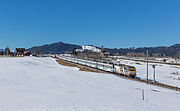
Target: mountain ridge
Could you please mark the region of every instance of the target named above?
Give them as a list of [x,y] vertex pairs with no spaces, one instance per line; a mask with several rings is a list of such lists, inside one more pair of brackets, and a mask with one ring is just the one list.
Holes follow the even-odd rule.
[[[178,53],[179,51],[180,53],[180,44],[176,44],[169,46],[165,46],[149,47],[132,48],[118,48],[120,49],[114,48],[105,48],[103,49],[109,52],[114,55],[116,54],[123,55],[131,55],[136,56],[141,54],[142,56],[145,55],[147,50],[149,51],[150,56],[165,56],[176,57]],[[27,49],[27,50],[32,52],[34,55],[36,52],[38,47],[41,49],[41,53],[44,54],[58,54],[67,53],[71,53],[74,48],[77,49],[82,49],[82,46],[74,44],[65,43],[61,42],[54,42],[56,43],[46,44],[41,46],[35,46],[31,48]],[[96,47],[95,45],[94,47]]]

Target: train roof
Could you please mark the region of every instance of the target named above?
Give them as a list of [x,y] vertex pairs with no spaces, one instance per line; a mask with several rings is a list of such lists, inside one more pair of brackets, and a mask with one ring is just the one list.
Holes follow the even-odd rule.
[[[136,68],[133,66],[131,66],[123,64],[116,63],[105,61],[98,61],[100,60],[96,61],[99,62],[98,64],[105,65],[112,65],[110,66],[115,65],[122,66],[132,68]],[[76,59],[79,59],[83,61],[96,63],[97,62],[93,60],[79,58],[76,57]],[[68,57],[73,58],[72,56],[68,56]]]

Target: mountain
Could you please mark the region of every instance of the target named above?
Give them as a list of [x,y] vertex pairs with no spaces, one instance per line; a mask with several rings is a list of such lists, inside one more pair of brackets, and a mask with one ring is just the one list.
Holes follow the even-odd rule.
[[105,48],[105,50],[109,51],[111,53],[115,53],[123,55],[127,55],[129,54],[135,56],[141,56],[146,55],[147,49],[148,51],[150,56],[159,56],[157,57],[165,56],[176,57],[177,55],[180,51],[180,44],[176,44],[168,47],[162,46],[154,47],[150,47],[134,48],[122,48],[118,49],[114,48],[114,49]]
[[176,44],[171,46],[168,48],[180,49],[180,44]]
[[69,53],[74,49],[72,48],[80,49],[81,47],[82,46],[78,45],[69,44],[61,42],[57,42],[57,43],[48,44],[41,46],[37,46],[27,49],[27,51],[29,51],[33,53],[34,55],[36,53],[38,48],[40,48],[41,54],[56,54],[65,53]]
[[[137,56],[145,56],[147,50],[149,51],[149,55],[152,56],[162,57],[165,56],[176,57],[180,55],[180,44],[176,44],[168,47],[166,46],[151,47],[147,47],[133,48],[118,48],[120,49],[114,48],[115,49],[109,48],[104,48],[104,50],[109,52],[114,55],[120,55]],[[58,54],[67,53],[71,53],[74,48],[78,50],[76,51],[82,51],[87,50],[96,52],[97,50],[99,53],[100,49],[100,48],[93,46],[87,45],[89,46],[83,46],[71,44],[61,42],[57,42],[57,43],[42,45],[44,46],[37,46],[27,49],[27,50],[32,52],[34,54],[36,53],[38,48],[40,48],[41,52],[41,54]]]

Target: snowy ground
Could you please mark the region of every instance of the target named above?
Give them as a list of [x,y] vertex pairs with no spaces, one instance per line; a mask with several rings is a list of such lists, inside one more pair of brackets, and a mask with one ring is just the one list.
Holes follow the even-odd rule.
[[[166,62],[165,63],[179,64],[180,64],[180,59],[176,59],[171,57],[163,57],[159,58],[153,57],[149,57],[149,61],[154,62],[160,62],[164,63],[164,59]],[[116,57],[114,58],[125,59],[137,60],[141,60],[146,61],[147,58],[145,57],[134,57],[120,56],[112,56],[113,58]]]
[[[54,59],[50,58],[42,58],[26,57],[24,58],[0,58],[0,111],[180,111],[179,100],[180,96],[180,92],[174,91],[145,84],[129,80],[124,79],[114,76],[110,74],[104,74],[89,72],[83,72],[79,71],[75,68],[68,67],[57,64]],[[145,101],[142,100],[142,88],[145,92]]]
[[[149,78],[153,80],[154,68],[153,70],[152,65],[155,65],[155,77],[157,81],[167,84],[180,87],[180,66],[178,65],[172,65],[156,63],[149,63]],[[146,62],[142,62],[130,60],[126,60],[120,59],[118,61],[123,64],[135,66],[137,71],[137,76],[142,78],[146,78],[147,72],[146,74],[147,70],[147,64]]]

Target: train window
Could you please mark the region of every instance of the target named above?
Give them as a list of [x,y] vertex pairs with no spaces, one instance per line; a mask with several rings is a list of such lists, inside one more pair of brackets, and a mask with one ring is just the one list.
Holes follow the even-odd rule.
[[130,71],[136,71],[136,69],[130,69]]

